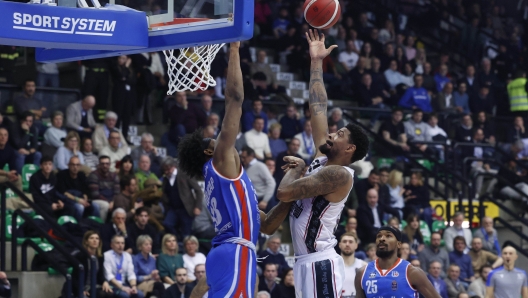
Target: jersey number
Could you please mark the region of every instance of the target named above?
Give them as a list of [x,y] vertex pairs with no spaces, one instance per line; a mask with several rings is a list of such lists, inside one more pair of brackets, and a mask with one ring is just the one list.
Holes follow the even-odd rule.
[[367,290],[367,294],[376,294],[377,292],[377,280],[367,280],[366,282]]

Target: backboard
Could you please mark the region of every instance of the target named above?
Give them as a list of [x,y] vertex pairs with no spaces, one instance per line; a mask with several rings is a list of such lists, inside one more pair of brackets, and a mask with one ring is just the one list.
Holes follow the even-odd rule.
[[[251,38],[253,34],[254,0],[99,0],[100,6],[111,5],[122,5],[145,13],[148,20],[148,48],[136,49],[94,50],[63,49],[57,48],[38,48],[36,52],[36,59],[40,62],[64,62],[149,52],[211,44],[223,43]],[[90,6],[98,1],[90,0],[77,0],[87,2]],[[129,32],[130,36],[134,36],[134,32]]]

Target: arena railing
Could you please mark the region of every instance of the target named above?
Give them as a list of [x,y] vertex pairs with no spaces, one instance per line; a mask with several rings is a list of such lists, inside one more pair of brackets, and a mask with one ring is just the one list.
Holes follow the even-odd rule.
[[[37,225],[33,219],[17,208],[13,214],[12,218],[11,255],[11,271],[17,271],[17,237],[17,223],[16,221],[18,216],[22,217],[28,224],[33,226],[39,235],[44,238],[51,244],[74,266],[79,270],[79,293],[75,294],[83,297],[85,267],[71,255],[71,252],[66,249]],[[74,238],[40,207],[32,201],[20,190],[11,182],[8,181],[0,184],[0,226],[6,227],[6,215],[7,211],[6,204],[7,197],[6,192],[7,188],[11,189],[15,194],[47,222],[56,233],[65,239],[67,243],[89,257],[89,254],[83,246],[73,240]],[[6,228],[0,229],[0,270],[5,272],[6,266],[6,244],[7,240],[6,233]],[[96,297],[96,276],[97,260],[94,256],[90,256],[90,293],[91,297]],[[62,274],[66,273],[66,281],[70,283],[66,286],[71,289],[71,277],[66,271],[58,269]],[[29,246],[35,247],[27,242],[23,248],[22,254],[27,257],[25,250]],[[23,267],[27,266],[27,259],[22,258]],[[71,290],[67,292],[68,298],[71,296]],[[40,253],[42,251],[36,250]]]

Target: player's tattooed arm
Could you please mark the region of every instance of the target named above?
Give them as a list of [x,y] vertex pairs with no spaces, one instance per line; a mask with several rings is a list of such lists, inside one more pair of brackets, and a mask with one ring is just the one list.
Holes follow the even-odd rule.
[[260,210],[260,218],[261,224],[260,231],[265,234],[270,235],[274,234],[281,224],[286,218],[290,210],[292,202],[281,202],[271,209],[267,214]]
[[361,280],[364,273],[364,270],[366,270],[366,266],[364,266],[356,272],[355,280],[354,281],[356,292],[356,298],[366,298],[364,291],[361,284]]
[[194,288],[190,296],[190,298],[201,298],[208,292],[209,288],[208,284],[207,283],[207,278],[208,277],[204,276],[198,282]]
[[[280,201],[289,202],[323,195],[328,201],[335,202],[342,200],[347,195],[344,191],[348,192],[353,183],[351,174],[342,166],[330,165],[331,166],[326,166],[314,175],[296,180],[294,179],[297,174],[297,171],[289,171],[282,180],[277,192],[277,197]],[[342,186],[349,186],[345,188]]]

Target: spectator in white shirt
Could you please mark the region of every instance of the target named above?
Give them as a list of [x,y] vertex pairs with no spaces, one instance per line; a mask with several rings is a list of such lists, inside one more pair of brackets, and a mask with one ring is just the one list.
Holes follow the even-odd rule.
[[355,44],[353,40],[348,40],[347,43],[346,49],[339,54],[338,61],[342,64],[346,71],[347,72],[348,72],[353,69],[356,65],[359,59],[359,55],[356,53],[357,51]]
[[294,136],[294,138],[300,140],[300,147],[298,153],[306,162],[306,164],[311,164],[312,158],[314,156],[316,149],[313,141],[312,132],[312,127],[310,121],[305,121],[303,129],[304,131]]
[[111,244],[112,249],[104,253],[104,260],[105,278],[111,285],[116,296],[122,298],[143,298],[144,296],[143,292],[137,289],[136,284],[136,277],[133,263],[131,255],[124,251],[124,246],[125,240],[123,236],[119,235],[115,235],[112,239]]
[[397,60],[394,59],[390,61],[389,67],[384,73],[385,78],[390,86],[391,89],[395,89],[397,85],[398,85],[405,82],[405,77],[396,69],[398,69],[398,65]]
[[52,126],[45,131],[44,136],[44,143],[55,148],[56,149],[63,145],[63,139],[66,138],[66,131],[62,128],[63,122],[63,113],[60,111],[55,111],[52,116]]
[[271,150],[269,144],[269,139],[267,134],[263,132],[264,126],[264,119],[257,116],[253,122],[253,128],[245,133],[244,136],[245,137],[247,146],[251,147],[255,152],[257,159],[264,160],[265,157],[270,158],[271,156]]
[[99,152],[99,156],[108,156],[110,159],[110,171],[115,173],[116,169],[116,162],[120,161],[128,152],[128,147],[119,147],[120,140],[121,140],[119,131],[112,131],[109,135],[108,141],[108,145],[104,146]]
[[[438,126],[438,117],[436,113],[433,113],[429,114],[428,124],[428,128],[425,133],[426,133],[426,137],[433,140],[434,141],[446,141],[447,139],[447,134],[444,129]],[[439,154],[439,158],[444,161],[444,146],[442,145],[436,145],[436,149],[438,150]]]
[[[471,243],[472,239],[472,234],[470,229],[461,227],[465,218],[465,217],[463,212],[456,212],[453,217],[453,226],[447,228],[444,232],[443,238],[446,245],[446,249],[450,252],[454,251],[453,241],[456,236],[463,236],[467,243]],[[466,247],[464,253],[467,253],[470,249]]]
[[198,239],[194,236],[186,236],[183,241],[185,248],[186,253],[183,256],[184,266],[187,270],[187,282],[192,282],[196,280],[196,275],[195,277],[194,271],[197,265],[206,263],[206,257],[202,252],[198,252],[199,244]]

